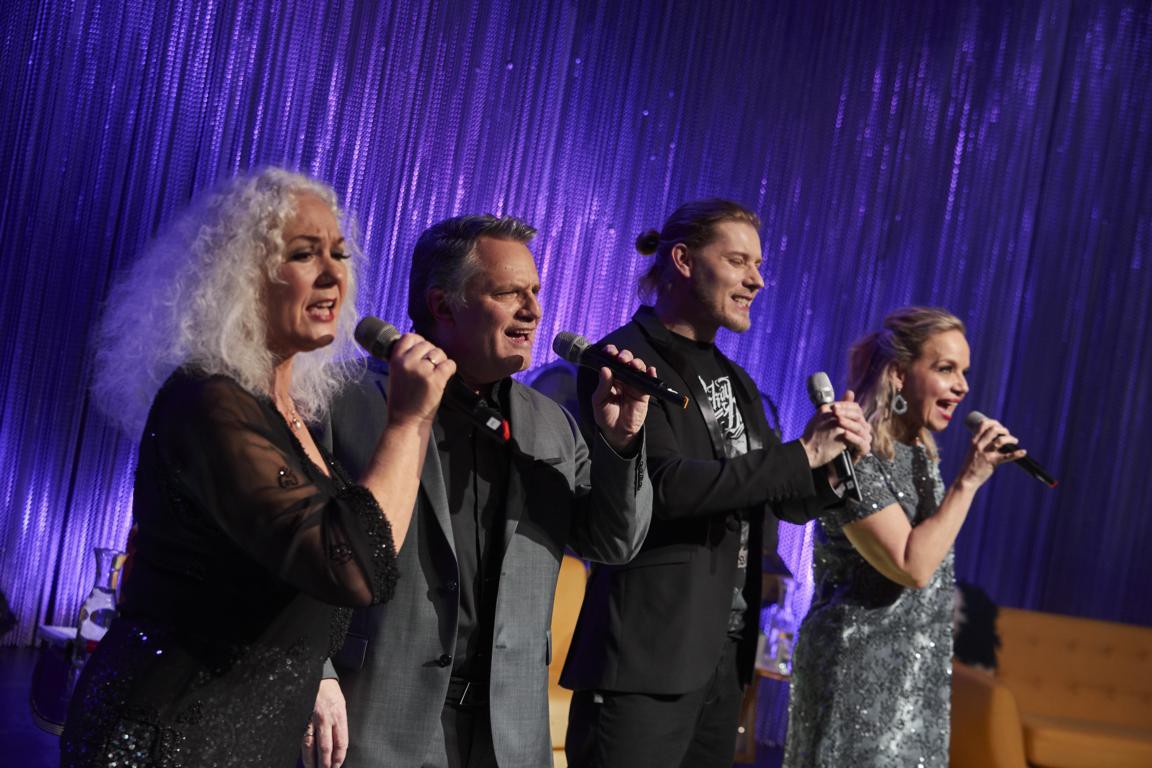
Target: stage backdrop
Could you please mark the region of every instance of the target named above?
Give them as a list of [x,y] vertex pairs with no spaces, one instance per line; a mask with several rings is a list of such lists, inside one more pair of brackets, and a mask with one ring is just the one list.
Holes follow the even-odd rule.
[[[0,298],[0,583],[21,621],[6,643],[28,643],[38,622],[70,622],[93,577],[92,546],[122,544],[129,524],[135,438],[118,436],[90,406],[88,336],[111,279],[195,191],[239,169],[267,163],[290,165],[332,181],[359,219],[369,260],[360,310],[402,322],[410,246],[428,223],[462,211],[516,214],[536,224],[545,311],[535,363],[548,363],[553,332],[570,328],[594,337],[627,320],[636,305],[634,278],[645,266],[632,249],[634,237],[687,199],[719,194],[744,202],[762,215],[767,287],[755,305],[753,331],[719,341],[778,402],[785,436],[795,438],[810,413],[803,380],[821,368],[843,389],[847,346],[893,308],[913,302],[947,306],[968,321],[973,350],[971,406],[1003,418],[1062,483],[1052,491],[1009,466],[983,490],[958,543],[960,573],[1006,604],[1152,625],[1149,303],[1152,299],[1152,14],[1146,1],[993,3],[944,0],[867,1],[475,2],[9,0],[0,5],[0,238],[4,267]],[[805,576],[808,532],[785,530],[784,555]],[[967,437],[959,423],[943,438],[945,478],[952,475]]]

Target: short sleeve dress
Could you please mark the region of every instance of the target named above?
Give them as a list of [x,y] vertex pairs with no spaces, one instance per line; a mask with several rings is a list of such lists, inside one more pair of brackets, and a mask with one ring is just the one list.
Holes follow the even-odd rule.
[[924,589],[905,588],[882,575],[855,550],[842,531],[844,526],[897,503],[914,527],[937,512],[944,490],[937,464],[922,447],[897,444],[891,461],[868,455],[857,464],[856,471],[863,501],[831,512],[819,519],[814,556],[815,591],[811,608],[801,627],[794,657],[788,733],[784,765],[795,768],[802,766],[944,766],[948,764],[954,563],[951,549]]
[[298,440],[269,400],[253,396],[231,379],[180,370],[168,380],[155,398],[141,442],[134,491],[135,550],[124,583],[120,613],[88,662],[73,696],[61,745],[63,766],[294,766],[327,655],[342,639],[351,606],[384,601],[396,584],[395,553],[390,527],[368,489],[352,484],[327,456],[327,474],[309,460]]

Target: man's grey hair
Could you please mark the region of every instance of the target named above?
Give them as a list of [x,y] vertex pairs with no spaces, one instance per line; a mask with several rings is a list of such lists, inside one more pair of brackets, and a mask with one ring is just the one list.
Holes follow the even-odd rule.
[[427,292],[435,287],[443,290],[449,305],[456,309],[466,306],[465,289],[469,280],[477,273],[479,266],[475,255],[478,238],[484,237],[528,243],[538,231],[523,220],[513,217],[498,217],[487,214],[455,216],[434,224],[421,234],[414,249],[409,278],[408,313],[416,332],[426,336],[435,323],[427,301]]

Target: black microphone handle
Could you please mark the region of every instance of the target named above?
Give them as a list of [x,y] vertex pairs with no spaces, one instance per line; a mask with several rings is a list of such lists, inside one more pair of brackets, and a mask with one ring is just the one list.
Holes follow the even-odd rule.
[[[1049,486],[1054,488],[1058,485],[1058,481],[1052,477],[1033,459],[1029,456],[1025,456],[1012,462],[1030,475],[1036,479]],[[1005,454],[1009,454],[1021,449],[1018,444],[1010,444],[999,447],[998,452]]]
[[657,378],[650,376],[646,373],[621,362],[598,348],[589,346],[580,353],[580,365],[597,370],[603,366],[610,369],[615,379],[647,394],[674,404],[681,408],[687,408],[689,397],[670,388]]
[[[837,474],[843,482],[845,491],[844,496],[857,501],[863,501],[858,485],[851,453],[849,449],[845,448],[840,455],[833,460]],[[810,400],[818,409],[824,405],[830,405],[835,399],[834,391],[826,372],[820,371],[813,374],[808,378],[807,387]]]
[[[454,373],[446,383],[441,403],[468,417],[473,424],[480,428],[481,434],[504,444],[510,439],[510,428],[500,411],[483,403],[477,394],[460,378],[459,373]],[[358,324],[355,335],[356,341],[373,357],[388,363],[393,348],[400,335],[395,326],[377,318],[366,315]]]
[[844,484],[845,490],[844,497],[852,499],[856,501],[863,501],[859,488],[850,451],[846,449],[835,460],[837,473]]

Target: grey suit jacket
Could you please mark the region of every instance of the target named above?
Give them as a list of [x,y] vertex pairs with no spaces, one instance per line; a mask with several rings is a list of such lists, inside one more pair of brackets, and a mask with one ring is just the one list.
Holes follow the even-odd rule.
[[[548,398],[513,381],[508,399],[513,452],[506,510],[506,544],[496,608],[489,697],[495,754],[502,768],[551,766],[546,669],[551,660],[550,622],[558,569],[566,545],[588,559],[608,563],[627,563],[640,548],[650,523],[652,489],[646,476],[644,449],[631,459],[621,458],[598,434],[591,454],[571,415]],[[347,704],[351,745],[346,765],[403,768],[421,765],[435,739],[442,738],[440,720],[450,676],[457,628],[458,575],[446,487],[435,445],[429,445],[413,520],[399,557],[400,579],[392,601],[360,612],[343,650],[334,661]],[[358,382],[346,388],[333,404],[329,433],[321,437],[354,478],[364,469],[386,421],[386,370],[373,364]]]

